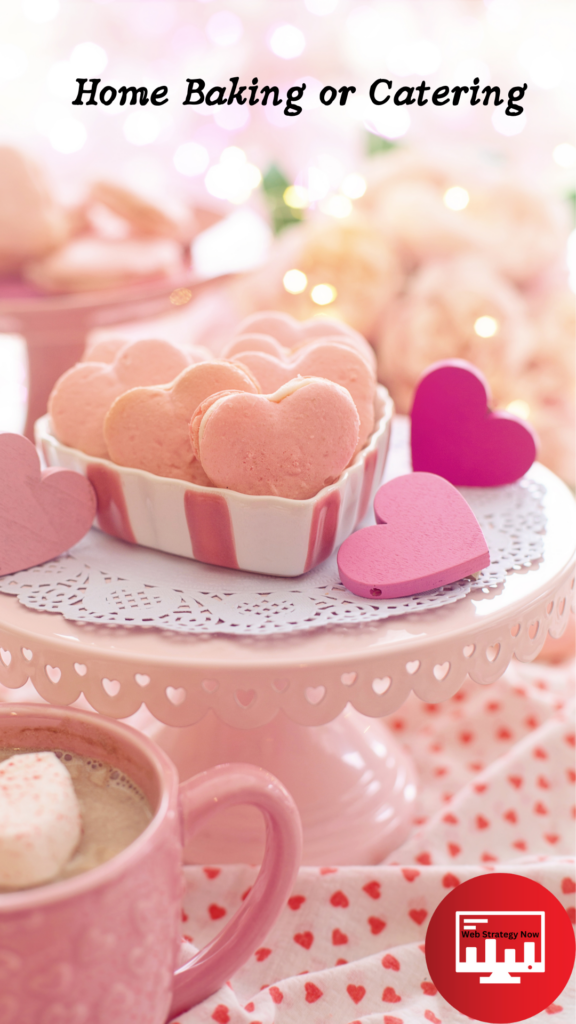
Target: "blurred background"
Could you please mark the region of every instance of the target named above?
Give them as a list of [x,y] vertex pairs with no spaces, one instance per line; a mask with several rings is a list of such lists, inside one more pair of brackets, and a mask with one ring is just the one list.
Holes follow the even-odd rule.
[[[162,202],[167,198],[204,211],[191,244],[194,274],[210,284],[203,292],[180,293],[170,317],[121,327],[126,336],[162,336],[207,344],[217,352],[238,319],[257,308],[281,308],[299,318],[327,315],[343,318],[367,336],[378,352],[379,373],[403,412],[409,411],[413,388],[423,368],[437,359],[455,356],[470,359],[488,375],[495,404],[531,420],[541,436],[541,459],[572,485],[574,481],[574,294],[576,290],[576,237],[573,232],[576,155],[574,132],[576,9],[568,0],[277,0],[14,0],[0,4],[0,143],[19,148],[39,162],[53,196],[70,207],[81,203],[93,181],[112,181]],[[528,85],[521,116],[506,117],[503,106],[373,106],[367,98],[371,81],[390,77],[395,85],[470,85],[477,76],[481,87]],[[208,85],[227,85],[232,75],[281,88],[306,83],[301,115],[287,118],[283,106],[182,107],[187,78],[203,78]],[[22,429],[26,399],[26,349],[17,334],[0,334],[0,429]],[[101,85],[169,86],[170,102],[161,107],[72,107],[77,77],[102,79]],[[318,95],[326,84],[357,86],[345,107],[320,105]],[[0,200],[10,204],[9,185],[0,170]]]

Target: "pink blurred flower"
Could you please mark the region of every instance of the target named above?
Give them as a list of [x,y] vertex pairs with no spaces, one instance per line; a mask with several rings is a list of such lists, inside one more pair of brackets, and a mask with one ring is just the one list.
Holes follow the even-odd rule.
[[[477,256],[464,255],[448,260],[427,263],[411,277],[405,293],[390,305],[381,325],[377,345],[380,378],[389,388],[400,412],[409,412],[415,386],[421,374],[431,362],[447,358],[468,359],[484,372],[492,387],[494,400],[499,404],[507,398],[510,380],[515,378],[534,347],[534,336],[529,322],[525,300],[488,262]],[[493,336],[483,336],[477,332],[483,327],[481,318],[491,318]]]
[[[368,171],[368,188],[361,205],[374,219],[386,241],[397,249],[407,269],[412,269],[431,259],[442,258],[465,252],[477,252],[491,260],[493,265],[517,284],[525,285],[547,269],[551,261],[556,261],[568,234],[567,217],[562,206],[540,190],[531,187],[507,173],[496,174],[479,163],[470,164],[455,156],[442,160],[424,156],[414,151],[399,151],[379,157]],[[461,188],[468,195],[464,206],[458,210],[449,207],[448,189]]]
[[[402,288],[404,277],[399,261],[390,246],[383,240],[380,232],[365,218],[358,215],[339,221],[328,218],[321,218],[286,230],[276,243],[266,266],[241,280],[235,288],[235,293],[245,313],[265,309],[277,309],[288,313],[301,321],[325,311],[329,316],[341,319],[371,339],[375,338],[377,326],[390,300]],[[290,269],[298,269],[307,276],[306,288],[299,294],[290,294],[283,285],[283,276]],[[336,290],[336,299],[328,305],[320,306],[311,299],[312,289],[319,284],[329,284]]]

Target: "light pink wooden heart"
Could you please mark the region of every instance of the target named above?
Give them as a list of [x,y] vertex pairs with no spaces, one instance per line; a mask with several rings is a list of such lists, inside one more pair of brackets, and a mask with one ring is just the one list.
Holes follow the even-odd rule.
[[490,558],[486,542],[474,514],[460,493],[442,477],[427,473],[413,473],[394,479],[380,488],[375,497],[374,506],[378,525],[356,531],[341,545],[338,555],[338,564],[341,580],[348,589],[362,597],[384,599],[403,597],[424,592],[451,583],[488,566]]
[[39,457],[33,444],[21,435],[5,433],[0,435],[0,575],[10,574],[45,562],[63,553],[79,541],[90,529],[96,510],[96,495],[89,481],[81,474],[65,469],[53,468],[41,471]]
[[529,425],[510,414],[503,412],[491,412],[487,406],[490,398],[488,384],[483,376],[473,365],[462,360],[448,360],[431,365],[421,379],[416,390],[412,411],[411,441],[413,470],[439,474],[455,485],[476,486],[500,486],[517,480],[527,472],[536,457],[537,436]]

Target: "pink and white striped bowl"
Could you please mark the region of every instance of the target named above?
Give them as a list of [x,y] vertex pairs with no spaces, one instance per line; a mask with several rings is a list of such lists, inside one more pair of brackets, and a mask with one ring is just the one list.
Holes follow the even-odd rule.
[[92,457],[62,444],[51,433],[49,417],[45,416],[36,422],[35,435],[47,465],[72,469],[88,477],[95,489],[98,501],[96,524],[100,529],[123,540],[212,564],[270,575],[293,577],[306,572],[328,557],[353,530],[363,517],[381,481],[388,448],[394,404],[385,389],[379,385],[377,397],[378,413],[376,427],[368,443],[335,483],[323,489],[312,499],[298,500],[269,496],[253,496],[226,489],[199,486],[175,479],[160,477],[142,470],[119,466],[107,460]]

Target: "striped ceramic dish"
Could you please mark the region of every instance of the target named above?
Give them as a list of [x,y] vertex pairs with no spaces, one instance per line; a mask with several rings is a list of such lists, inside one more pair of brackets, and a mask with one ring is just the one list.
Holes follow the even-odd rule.
[[193,485],[182,480],[161,477],[142,470],[119,466],[107,460],[92,457],[62,444],[51,433],[49,417],[45,416],[36,422],[36,439],[47,465],[72,469],[86,475],[95,488],[98,502],[96,525],[102,530],[123,540],[220,566],[285,577],[297,576],[309,570],[329,556],[352,531],[364,515],[381,480],[388,448],[394,404],[385,389],[379,385],[377,396],[377,424],[367,444],[336,482],[309,499],[299,500],[270,496],[252,496],[230,490]]

